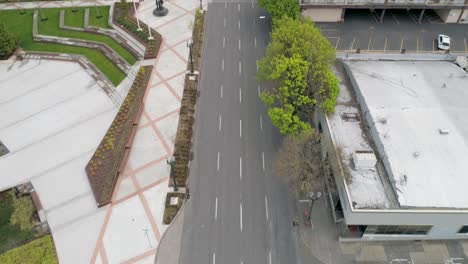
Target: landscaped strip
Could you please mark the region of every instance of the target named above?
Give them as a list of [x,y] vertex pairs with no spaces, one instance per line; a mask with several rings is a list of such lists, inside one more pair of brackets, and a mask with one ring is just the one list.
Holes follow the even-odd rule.
[[157,32],[151,28],[151,37],[154,39],[149,39],[149,32],[148,27],[145,23],[140,20],[139,22],[141,30],[138,30],[138,24],[133,12],[132,3],[128,2],[117,2],[114,4],[113,15],[113,20],[114,24],[118,26],[125,31],[130,34],[141,43],[146,47],[144,58],[147,59],[156,58],[162,41],[161,35]]
[[59,24],[60,14],[60,10],[64,10],[61,8],[51,8],[47,9],[42,9],[42,17],[46,17],[48,20],[43,20],[39,19],[38,24],[38,33],[42,35],[61,37],[68,38],[85,40],[103,43],[109,47],[117,53],[131,65],[132,65],[136,62],[136,58],[126,49],[121,45],[111,38],[107,36],[85,32],[82,32],[67,30],[60,29]]
[[51,235],[46,235],[28,243],[8,251],[0,255],[0,263],[5,264],[21,264],[25,263],[30,264],[53,264],[58,263],[57,257],[55,252],[54,245]]
[[[195,111],[196,101],[198,97],[198,87],[199,75],[186,74],[181,105],[180,113],[174,148],[175,163],[173,169],[173,176],[178,187],[186,187],[189,174],[189,162],[192,158],[191,151],[193,130],[195,119]],[[193,31],[193,45],[192,49],[193,53],[194,68],[200,72],[200,66],[204,32],[204,23],[205,13],[197,9]],[[190,194],[187,189],[187,194],[177,193],[168,193],[166,200],[163,221],[164,224],[170,224],[178,212],[182,205],[183,199]],[[174,205],[170,205],[170,199],[175,196],[179,197],[180,204]],[[173,186],[173,182],[171,179],[168,186]]]
[[117,179],[124,167],[129,153],[130,148],[143,107],[143,99],[151,74],[153,66],[145,66],[140,68],[136,77],[124,101],[112,123],[93,156],[86,166],[86,170],[94,196],[99,207],[110,203],[114,187]]
[[20,47],[27,51],[34,51],[49,52],[84,55],[92,63],[116,86],[125,78],[125,74],[100,52],[97,50],[86,48],[62,45],[58,44],[42,43],[34,41],[32,35],[33,17],[34,9],[26,9],[23,15],[19,14],[18,10],[4,10],[0,11],[0,20],[6,27],[9,31],[14,33],[18,38]]

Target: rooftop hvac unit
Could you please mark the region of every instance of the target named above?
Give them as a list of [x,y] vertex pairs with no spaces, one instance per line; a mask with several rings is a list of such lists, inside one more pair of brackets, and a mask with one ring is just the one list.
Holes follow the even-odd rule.
[[374,169],[377,161],[376,157],[373,151],[358,151],[354,152],[352,157],[353,159],[354,167],[357,169]]

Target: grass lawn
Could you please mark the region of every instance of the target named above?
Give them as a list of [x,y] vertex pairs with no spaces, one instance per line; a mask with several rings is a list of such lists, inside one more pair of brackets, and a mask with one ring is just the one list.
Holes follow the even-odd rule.
[[109,16],[109,12],[110,6],[102,6],[98,7],[90,7],[89,24],[90,26],[94,26],[102,28],[106,28],[108,29],[113,28],[108,24]]
[[[108,23],[109,13],[110,6],[95,6],[90,8],[89,25],[102,28],[111,28]],[[66,9],[65,14],[65,25],[70,26],[82,28],[84,27],[84,19],[85,7],[77,7],[75,13],[70,9]]]
[[40,238],[34,240],[26,244],[16,248],[8,251],[0,255],[0,263],[5,264],[54,264],[58,263],[52,239],[50,235],[47,235]]
[[[97,68],[101,70],[103,74],[107,76],[114,85],[118,85],[125,77],[125,74],[99,51],[93,49],[70,46],[35,42],[32,37],[33,10],[28,9],[24,15],[19,15],[18,10],[8,10],[0,11],[0,19],[10,31],[17,35],[19,39],[21,47],[26,50],[31,51],[57,52],[61,53],[80,54],[86,56]],[[58,28],[58,19],[56,25]]]
[[114,40],[108,36],[95,34],[91,33],[82,32],[67,30],[63,30],[59,28],[59,15],[61,8],[52,8],[48,9],[43,9],[42,14],[38,17],[45,16],[49,20],[43,21],[39,18],[38,26],[38,30],[40,34],[65,37],[72,38],[82,39],[101,42],[106,44],[119,54],[130,64],[132,65],[136,62],[136,58],[122,46]]
[[[15,227],[9,224],[11,214],[13,213],[13,208],[11,204],[12,203],[9,192],[4,192],[0,194],[0,252],[1,252],[18,244],[29,239],[33,238],[32,232],[28,232],[22,231]],[[3,263],[0,259],[0,263]]]

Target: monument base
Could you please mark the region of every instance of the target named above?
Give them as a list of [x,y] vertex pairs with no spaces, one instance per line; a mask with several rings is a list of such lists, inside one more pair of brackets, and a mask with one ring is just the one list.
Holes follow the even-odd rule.
[[157,16],[158,17],[166,16],[168,13],[168,9],[164,7],[160,8],[162,9],[157,9],[157,8],[153,10],[153,15]]

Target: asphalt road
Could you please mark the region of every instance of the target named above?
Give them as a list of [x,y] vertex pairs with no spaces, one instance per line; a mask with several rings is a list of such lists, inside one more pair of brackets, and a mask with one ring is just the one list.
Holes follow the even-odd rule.
[[281,141],[281,137],[268,119],[265,108],[259,97],[259,91],[263,88],[256,83],[256,61],[264,55],[269,38],[270,22],[264,11],[251,2],[236,3],[215,2],[208,5],[205,40],[203,54],[200,87],[201,94],[197,106],[194,152],[189,183],[191,198],[186,206],[181,248],[180,264],[227,264],[252,263],[256,264],[301,263],[298,256],[296,234],[292,224],[294,217],[294,201],[288,189],[282,181],[272,174],[272,158]]
[[404,49],[406,53],[444,53],[444,51],[439,51],[435,40],[438,34],[444,34],[451,37],[451,53],[468,53],[468,24],[444,24],[434,11],[429,10],[424,13],[422,21],[419,25],[418,21],[420,10],[389,10],[384,13],[383,23],[379,23],[379,16],[382,10],[376,10],[374,13],[369,10],[346,10],[345,17],[343,23],[316,23],[338,52],[356,52],[357,48],[362,52],[384,52],[399,53]]

